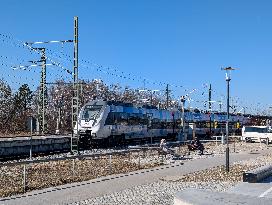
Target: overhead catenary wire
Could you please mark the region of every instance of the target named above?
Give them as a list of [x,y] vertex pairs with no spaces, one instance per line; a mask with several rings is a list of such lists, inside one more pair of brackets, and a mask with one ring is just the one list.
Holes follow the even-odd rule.
[[[108,75],[114,76],[120,78],[136,81],[140,82],[145,81],[143,82],[151,84],[155,85],[164,86],[168,84],[168,83],[152,81],[148,80],[148,79],[132,75],[133,74],[124,74],[126,73],[122,71],[118,71],[118,70],[114,68],[114,69],[108,67],[104,67],[95,63],[85,60],[81,60],[81,62],[91,64],[91,66],[80,63],[80,66],[82,66],[86,68],[91,68],[89,67],[95,66],[95,68],[94,68],[96,71],[104,73]],[[23,43],[24,46],[28,47],[31,51],[34,51],[39,54],[41,53],[37,50],[30,46],[28,45],[32,43]],[[47,59],[48,59],[55,64],[65,70],[65,68],[58,63],[50,57],[49,58],[47,54]],[[174,87],[178,88],[177,87],[181,88],[185,86],[179,86],[172,84],[170,84],[170,86]],[[72,61],[71,58],[67,59],[70,61]],[[38,44],[44,42],[37,42]],[[66,55],[66,57],[70,57],[69,55]],[[184,91],[186,92],[187,90],[185,89]],[[22,41],[18,41],[21,42],[22,44]],[[10,36],[9,39],[11,39]],[[60,57],[62,56],[57,56]]]
[[[25,42],[22,41],[14,38],[10,36],[6,35],[0,33],[0,36],[7,38],[11,40],[15,43],[15,45],[21,48],[26,48],[33,52],[38,54],[41,55],[43,54],[37,49],[29,45],[29,43]],[[73,75],[72,71],[71,71],[63,66],[59,63],[51,59],[50,57],[46,56],[45,55],[46,60],[49,60],[53,64],[58,67],[62,68],[64,70],[68,73],[72,75]]]
[[[90,68],[96,70],[96,71],[106,75],[142,83],[144,82],[151,85],[161,86],[165,86],[168,84],[173,88],[183,88],[184,93],[188,93],[189,90],[193,90],[187,88],[183,85],[177,85],[172,83],[168,83],[160,81],[154,81],[146,78],[122,71],[116,68],[105,66],[99,64],[89,60],[85,60],[81,59],[78,65],[86,70]],[[61,68],[60,70],[61,74],[58,78],[63,78],[66,80],[70,80],[69,75],[73,75],[72,71],[62,64],[73,61],[72,56],[61,52],[57,53],[50,49],[46,48],[48,54],[46,58],[49,61],[57,67]],[[43,41],[32,43],[31,42],[27,44],[24,42],[15,38],[10,35],[2,34],[0,32],[0,41],[4,43],[9,44],[15,47],[26,49],[32,54],[36,54],[41,55],[41,54],[38,50],[34,49],[31,45],[37,44],[38,45],[42,43],[57,43],[61,42],[63,47],[62,41]],[[196,90],[194,93],[199,92],[202,92],[201,97],[205,93],[201,91],[203,86],[199,86]],[[17,58],[16,61],[26,62],[26,60]],[[222,95],[218,93],[217,98],[218,98]],[[69,42],[72,40],[66,40],[65,42]],[[1,58],[5,58],[4,56],[0,56]],[[213,88],[213,92],[217,93]],[[4,62],[3,65],[4,67]]]
[[[136,76],[130,73],[126,73],[115,68],[106,67],[98,64],[98,63],[93,62],[86,60],[82,60],[81,58],[79,65],[80,66],[82,66],[86,68],[93,68],[92,66],[96,67],[95,69],[98,71],[103,72],[107,74],[125,79],[133,80],[134,81],[141,82],[141,84],[144,80],[147,83],[157,85],[161,85],[161,86],[169,84],[172,87],[181,88],[185,87],[183,85],[179,85],[171,84],[165,82],[157,81],[152,81],[146,78],[142,78],[141,76]],[[51,52],[49,49],[49,53],[55,57],[60,58],[64,58],[63,56],[59,55],[58,55],[51,50]],[[65,60],[71,61],[72,57],[68,55],[63,55],[65,56]],[[88,65],[84,64],[86,63],[90,65]]]

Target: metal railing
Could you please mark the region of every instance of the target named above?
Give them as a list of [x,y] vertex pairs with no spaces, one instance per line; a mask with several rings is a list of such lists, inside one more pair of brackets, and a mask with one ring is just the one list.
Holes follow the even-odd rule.
[[[126,173],[145,168],[150,168],[165,164],[165,159],[158,144],[147,144],[149,145],[132,146],[125,150],[108,151],[101,153],[95,153],[83,155],[76,155],[47,159],[40,159],[0,163],[0,197],[21,193],[32,190],[45,188],[69,183],[89,180],[104,176],[115,174]],[[176,153],[184,157],[188,152],[186,144],[190,143],[190,139],[186,141],[172,142],[167,143],[168,147],[176,147]],[[201,140],[201,142],[216,142],[216,140]]]
[[[50,187],[51,186],[56,186],[68,183],[84,181],[110,175],[130,172],[145,168],[149,168],[157,166],[163,163],[165,159],[159,153],[160,148],[156,147],[141,147],[139,148],[101,153],[97,153],[85,155],[79,155],[48,159],[43,159],[29,160],[16,162],[0,163],[0,181],[1,185],[0,190],[0,197],[3,197],[15,194],[22,193],[32,190]],[[151,164],[147,159],[149,157],[155,158]]]

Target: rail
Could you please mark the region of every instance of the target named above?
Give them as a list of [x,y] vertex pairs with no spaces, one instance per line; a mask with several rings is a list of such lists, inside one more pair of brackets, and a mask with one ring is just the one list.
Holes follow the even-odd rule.
[[[149,150],[158,150],[160,149],[160,145],[159,143],[155,143],[153,144],[147,144],[139,146],[140,145],[133,146],[129,146],[127,150],[117,151],[112,151],[101,153],[94,153],[86,155],[73,155],[65,157],[61,157],[48,159],[44,159],[32,160],[31,159],[23,161],[17,162],[0,163],[0,167],[3,166],[7,166],[22,165],[27,164],[42,163],[46,162],[59,161],[77,159],[91,158],[95,157],[113,155],[122,154],[126,154],[132,152],[137,152]],[[167,142],[167,145],[171,147],[174,146],[180,146],[185,145],[191,142],[191,140],[187,140],[185,141]],[[200,140],[200,142],[221,142],[221,140]]]
[[[104,156],[112,155],[125,154],[132,152],[137,152],[146,150],[146,148],[138,148],[134,149],[131,149],[119,151],[106,152],[102,153],[96,153],[85,155],[73,155],[65,157],[61,157],[48,159],[28,160],[17,162],[0,163],[0,167],[3,166],[9,166],[20,165],[24,165],[38,163],[51,162],[56,161],[60,161],[77,159],[81,159],[97,157]],[[160,148],[157,147],[153,147],[155,148],[150,148],[155,150]]]

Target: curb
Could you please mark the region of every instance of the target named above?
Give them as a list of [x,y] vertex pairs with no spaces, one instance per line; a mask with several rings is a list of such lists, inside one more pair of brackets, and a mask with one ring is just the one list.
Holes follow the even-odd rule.
[[256,183],[266,178],[271,175],[272,175],[272,165],[265,165],[267,166],[263,166],[253,170],[246,172],[243,174],[243,182]]

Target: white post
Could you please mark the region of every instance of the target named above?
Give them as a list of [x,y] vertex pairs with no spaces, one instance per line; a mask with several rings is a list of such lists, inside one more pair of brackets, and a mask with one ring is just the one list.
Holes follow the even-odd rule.
[[234,154],[236,152],[235,147],[236,140],[236,136],[233,137],[234,141]]
[[72,159],[72,172],[73,178],[74,180],[75,172],[75,159]]
[[112,155],[109,155],[109,171],[111,175],[112,172]]
[[24,164],[23,167],[23,191],[25,194],[26,190],[26,164]]
[[30,160],[32,160],[32,135],[33,123],[32,119],[33,121],[33,119],[31,115],[30,127],[31,131],[30,129]]
[[139,162],[138,160],[138,166],[140,170],[140,150],[138,153]]

